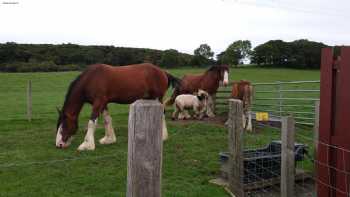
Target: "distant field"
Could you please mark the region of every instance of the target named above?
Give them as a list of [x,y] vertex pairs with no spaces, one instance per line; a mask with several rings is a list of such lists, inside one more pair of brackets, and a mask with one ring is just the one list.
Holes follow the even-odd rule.
[[[0,73],[0,196],[121,196],[125,196],[126,186],[127,160],[127,135],[128,105],[109,105],[117,135],[117,144],[102,146],[98,144],[94,152],[85,152],[78,154],[76,149],[83,139],[84,135],[82,131],[86,125],[90,110],[87,104],[80,118],[80,128],[71,147],[66,150],[59,150],[54,147],[55,127],[57,117],[56,106],[62,106],[64,97],[69,84],[80,72],[63,72],[61,73]],[[204,123],[182,124],[168,120],[169,140],[164,143],[163,178],[163,196],[199,196],[203,197],[220,196],[227,196],[222,188],[211,185],[207,182],[219,173],[218,152],[227,150],[227,132],[224,127]],[[230,80],[246,79],[255,82],[265,82],[299,80],[319,80],[319,71],[313,70],[244,68],[230,70]],[[26,108],[26,86],[28,80],[32,80],[33,94],[33,114],[34,120],[30,123],[25,120]],[[170,69],[169,72],[179,77],[191,73],[201,73],[205,69],[189,68],[183,69]],[[96,141],[103,136],[104,130],[100,126],[96,133]],[[270,133],[260,133],[261,138],[271,139]]]

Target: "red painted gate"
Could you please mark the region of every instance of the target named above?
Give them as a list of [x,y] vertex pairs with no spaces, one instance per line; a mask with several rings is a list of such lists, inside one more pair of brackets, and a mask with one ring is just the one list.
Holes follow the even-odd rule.
[[350,197],[350,110],[350,47],[341,47],[341,56],[334,60],[332,48],[324,48],[322,51],[321,74],[320,116],[319,140],[318,149],[318,158],[316,162],[317,168],[317,197]]

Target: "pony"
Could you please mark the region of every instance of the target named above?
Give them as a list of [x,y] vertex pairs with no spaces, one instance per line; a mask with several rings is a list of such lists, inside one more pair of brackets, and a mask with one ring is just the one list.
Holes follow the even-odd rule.
[[212,66],[202,74],[198,75],[186,75],[181,79],[181,83],[175,87],[172,96],[164,103],[167,105],[172,105],[178,95],[183,94],[193,94],[200,89],[206,91],[209,95],[208,99],[208,103],[206,111],[206,115],[209,117],[215,117],[214,110],[214,103],[215,95],[221,82],[225,86],[229,83],[228,79],[229,69],[228,65],[216,65]]
[[174,105],[175,110],[174,111],[172,115],[172,119],[174,120],[176,116],[177,112],[178,113],[178,119],[190,119],[191,117],[187,110],[192,108],[194,112],[194,117],[198,119],[202,119],[204,115],[206,108],[207,102],[209,95],[208,93],[200,89],[197,94],[194,95],[190,94],[182,94],[176,97]]
[[254,90],[253,92],[253,87],[250,82],[245,80],[242,80],[238,82],[233,82],[232,85],[231,98],[238,99],[242,101],[243,107],[243,119],[242,117],[243,123],[243,128],[248,131],[252,131],[252,127],[251,108],[253,96]]
[[[76,132],[78,128],[78,120],[79,114],[84,104],[88,103],[92,105],[92,110],[88,124],[86,135],[83,142],[78,148],[79,151],[95,149],[94,132],[97,125],[97,118],[102,114],[104,118],[105,136],[99,140],[100,144],[111,144],[116,142],[116,137],[112,125],[112,119],[108,112],[108,103],[130,104],[139,99],[158,99],[162,104],[162,99],[170,85],[175,86],[179,83],[178,79],[154,65],[147,63],[131,65],[115,67],[105,64],[99,64],[91,65],[76,78],[70,85],[67,92],[62,110],[59,110],[59,117],[57,122],[56,147],[61,148],[65,148],[69,146],[73,138],[72,137]],[[163,141],[168,136],[166,128],[164,114],[163,117]]]

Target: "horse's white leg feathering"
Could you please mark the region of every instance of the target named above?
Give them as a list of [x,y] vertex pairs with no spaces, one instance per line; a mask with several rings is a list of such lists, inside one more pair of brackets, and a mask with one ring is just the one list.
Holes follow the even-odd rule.
[[213,101],[212,96],[208,96],[208,104],[207,108],[206,113],[208,117],[215,117],[214,110],[214,105]]
[[163,115],[162,120],[162,137],[163,141],[167,140],[168,138],[168,132],[166,123],[165,119],[165,115]]
[[84,141],[78,148],[79,151],[89,150],[93,150],[95,149],[94,134],[97,124],[97,119],[95,120],[89,120],[88,127],[88,129],[86,135],[84,139]]
[[248,111],[248,120],[247,131],[252,131],[252,120],[251,111]]
[[116,142],[116,138],[113,126],[112,125],[112,119],[107,110],[104,110],[103,113],[104,118],[105,136],[99,140],[99,143],[102,144],[111,144]]

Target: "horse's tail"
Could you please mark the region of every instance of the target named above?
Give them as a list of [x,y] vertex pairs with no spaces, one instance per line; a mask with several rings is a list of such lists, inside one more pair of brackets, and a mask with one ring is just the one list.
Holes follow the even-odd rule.
[[170,85],[174,88],[172,96],[170,98],[166,99],[166,101],[164,102],[166,106],[172,105],[175,101],[175,98],[179,95],[181,84],[181,79],[177,78],[170,74],[171,73],[166,72],[166,74],[168,78],[168,88]]
[[175,89],[181,85],[181,79],[178,78],[174,76],[167,72],[165,72],[167,76],[168,80],[168,87],[172,86],[174,89]]
[[172,105],[175,101],[176,97],[178,96],[180,91],[179,90],[179,86],[178,86],[174,89],[173,93],[170,98],[167,98],[164,103],[166,107],[167,106]]

